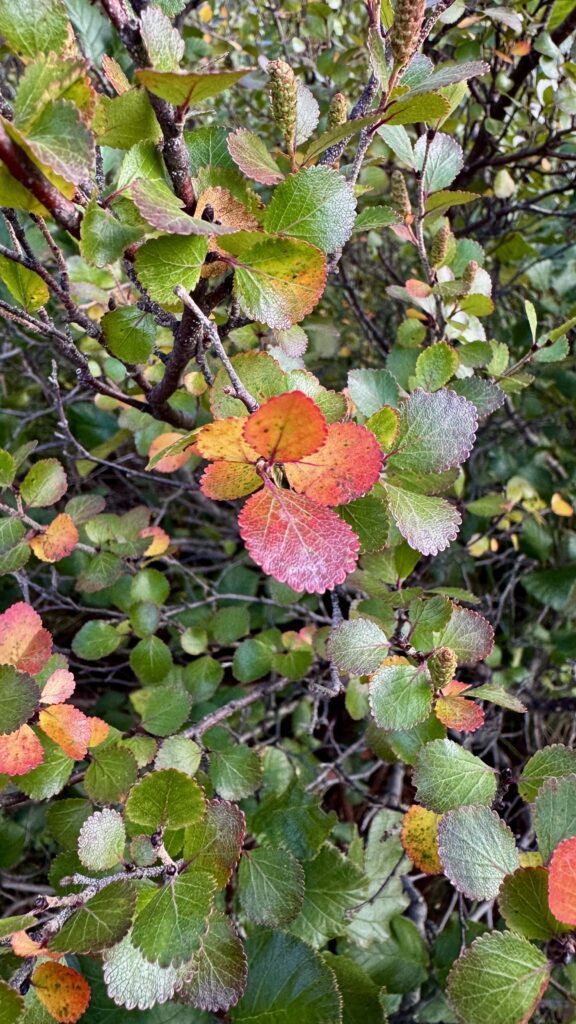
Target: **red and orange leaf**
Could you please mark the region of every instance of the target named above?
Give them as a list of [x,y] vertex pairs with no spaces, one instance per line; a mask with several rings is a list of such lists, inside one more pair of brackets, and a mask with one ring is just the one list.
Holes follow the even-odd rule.
[[244,438],[260,455],[271,461],[280,463],[297,461],[318,451],[326,441],[328,433],[327,423],[322,413],[314,401],[299,390],[274,396],[244,421]]
[[31,606],[23,602],[17,602],[0,615],[0,665],[14,665],[19,670],[33,675],[40,671],[51,656],[52,638],[48,630],[44,629],[39,615]]
[[69,704],[54,704],[39,712],[39,726],[47,736],[60,746],[64,753],[76,760],[82,760],[86,755],[92,732],[90,721],[80,710]]
[[65,702],[73,693],[75,689],[75,679],[73,674],[66,669],[57,669],[48,679],[45,684],[40,699],[41,703],[46,704],[59,704]]
[[108,737],[109,731],[109,724],[97,716],[90,716],[88,720],[90,724],[90,739],[88,745],[89,748],[94,748],[100,745]]
[[466,684],[454,679],[445,686],[441,691],[442,697],[450,697],[458,695],[471,688],[471,684]]
[[259,453],[248,444],[243,435],[243,426],[246,421],[246,417],[228,417],[205,425],[199,430],[196,436],[196,445],[200,454],[206,459],[246,464],[255,464],[259,458]]
[[217,461],[207,467],[200,481],[200,488],[206,496],[215,500],[231,500],[245,496],[262,486],[262,481],[251,464],[246,464]]
[[441,815],[414,803],[404,816],[401,834],[401,840],[405,851],[418,869],[428,874],[440,874],[444,871],[439,858],[437,832]]
[[563,923],[576,926],[576,838],[569,838],[559,844],[553,853],[549,869],[549,908],[554,916]]
[[35,733],[29,725],[25,724],[13,733],[0,736],[0,772],[12,776],[25,774],[42,763],[44,755],[43,748]]
[[73,519],[66,513],[61,513],[51,522],[45,532],[34,537],[30,541],[30,547],[39,560],[50,563],[57,562],[71,554],[79,540],[79,534]]
[[349,572],[355,568],[360,544],[359,539],[352,529],[331,510],[324,508],[306,497],[268,484],[265,489],[249,498],[239,516],[240,533],[250,555],[265,572],[298,591],[320,593],[343,582]]
[[378,479],[382,465],[382,452],[376,438],[369,430],[351,423],[336,423],[329,426],[327,440],[323,447],[314,454],[304,458],[296,464],[286,465],[286,473],[291,486],[296,490],[322,505],[334,505],[345,504],[367,493]]
[[[183,451],[173,454],[169,454],[161,458],[154,466],[154,470],[163,473],[169,473],[174,472],[182,467],[189,459],[194,452],[195,445],[191,445]],[[179,441],[185,436],[176,432],[167,432],[157,436],[150,446],[148,454],[150,460],[160,452]]]
[[440,697],[436,702],[435,711],[437,719],[448,727],[457,731],[476,732],[484,723],[485,716],[483,708],[474,701],[458,696]]
[[12,949],[15,955],[26,958],[39,956],[48,957],[52,959],[60,959],[63,954],[49,951],[42,943],[36,941],[29,936],[26,931],[22,930],[17,932],[12,935],[10,940]]
[[140,538],[151,538],[151,542],[143,554],[149,557],[158,556],[166,552],[170,544],[170,537],[160,526],[152,526],[142,529],[139,534]]
[[89,1004],[91,992],[89,984],[78,972],[63,964],[46,962],[41,964],[35,969],[31,980],[39,1000],[54,1019],[62,1024],[75,1024],[85,1012]]

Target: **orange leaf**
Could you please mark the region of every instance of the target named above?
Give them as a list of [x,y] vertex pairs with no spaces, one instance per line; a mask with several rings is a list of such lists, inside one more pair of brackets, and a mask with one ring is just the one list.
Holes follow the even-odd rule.
[[42,745],[34,732],[29,725],[25,724],[13,733],[0,736],[0,772],[13,776],[25,774],[42,763],[44,755]]
[[432,292],[430,285],[417,279],[408,279],[405,284],[405,287],[408,293],[414,298],[427,298]]
[[52,646],[52,638],[50,633],[42,627],[40,616],[31,606],[23,602],[17,602],[0,615],[0,664],[13,666],[32,675],[40,671],[50,657]]
[[265,403],[254,413],[244,420],[244,438],[260,455],[273,462],[294,462],[319,450],[327,439],[327,425],[324,416],[314,401],[299,390],[278,395]]
[[463,692],[471,688],[471,684],[466,684],[454,679],[445,686],[441,691],[442,697],[450,697],[461,694]]
[[88,983],[78,972],[63,964],[57,963],[42,963],[35,969],[31,980],[40,1001],[54,1019],[63,1024],[74,1024],[85,1012],[90,1001],[90,987]]
[[442,816],[419,805],[413,804],[404,816],[401,834],[402,845],[410,858],[418,869],[428,874],[440,874],[443,870],[439,857],[437,836],[438,824]]
[[242,230],[257,230],[259,226],[257,218],[237,199],[225,188],[218,186],[212,186],[203,191],[198,198],[194,216],[199,219],[208,205],[213,209],[213,221],[224,225]]
[[441,697],[436,701],[435,710],[437,719],[448,727],[458,731],[474,732],[483,725],[485,716],[482,707],[475,702],[460,696]]
[[85,757],[91,738],[91,730],[90,720],[83,713],[73,706],[68,704],[54,704],[39,713],[39,724],[44,733],[60,746],[64,753],[76,760],[80,760]]
[[549,908],[554,916],[563,923],[576,926],[576,838],[569,838],[559,844],[552,856],[549,869]]
[[382,453],[376,438],[369,430],[351,423],[336,423],[329,426],[327,441],[320,450],[296,463],[285,466],[288,479],[293,488],[322,505],[335,505],[348,503],[369,491],[378,479],[382,464]]
[[239,516],[240,533],[251,557],[267,573],[298,591],[320,593],[342,582],[356,565],[360,542],[353,530],[331,510],[322,507],[308,498],[268,484],[265,489],[249,498]]
[[243,426],[246,421],[246,417],[229,417],[204,425],[198,432],[196,436],[196,443],[199,453],[205,458],[211,460],[221,460],[233,463],[255,464],[260,457],[258,452],[248,444],[243,435]]
[[[154,471],[162,473],[169,473],[174,472],[182,467],[189,459],[194,451],[194,446],[191,445],[182,452],[166,456],[160,459],[154,466]],[[174,432],[168,432],[160,434],[156,437],[150,446],[149,451],[149,459],[178,441],[185,435]]]
[[90,716],[88,720],[90,724],[90,739],[88,744],[89,748],[93,748],[99,746],[107,737],[109,733],[109,724],[97,716]]
[[207,467],[200,481],[201,490],[207,497],[217,500],[231,500],[245,496],[262,486],[262,480],[258,475],[252,465],[227,462],[218,460]]
[[10,941],[14,954],[21,957],[34,957],[38,956],[49,957],[52,959],[60,959],[63,954],[49,951],[42,943],[36,941],[29,936],[26,931],[21,930],[13,934]]
[[56,562],[71,554],[79,540],[79,535],[75,523],[67,513],[61,513],[51,522],[45,532],[37,535],[30,540],[30,546],[37,558],[42,561],[50,563]]
[[66,669],[57,669],[48,679],[45,684],[40,698],[41,703],[46,704],[59,704],[64,702],[72,695],[75,689],[75,679],[72,673]]
[[138,535],[142,538],[152,537],[150,545],[145,549],[144,554],[149,557],[157,556],[166,552],[170,544],[170,537],[160,526],[153,526],[142,529]]

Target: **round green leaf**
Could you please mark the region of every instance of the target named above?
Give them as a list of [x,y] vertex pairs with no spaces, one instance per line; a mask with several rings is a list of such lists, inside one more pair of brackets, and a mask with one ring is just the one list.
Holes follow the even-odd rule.
[[377,624],[368,619],[356,618],[343,622],[337,626],[331,634],[327,643],[327,653],[340,671],[360,675],[366,675],[376,670],[387,655],[389,646],[386,636]]
[[137,915],[133,926],[132,941],[146,959],[163,967],[175,966],[187,962],[198,947],[209,915],[216,884],[213,875],[195,867],[172,879],[154,894]]
[[138,767],[136,760],[130,750],[116,744],[112,744],[94,752],[93,758],[86,772],[84,784],[88,796],[94,801],[101,804],[116,803],[122,801],[136,780]]
[[99,660],[108,656],[115,651],[122,641],[122,637],[113,626],[104,620],[94,620],[84,624],[75,636],[72,642],[72,649],[77,656],[89,661]]
[[513,834],[501,818],[487,807],[477,806],[465,806],[449,812],[443,816],[438,825],[438,846],[440,859],[446,875],[458,890],[473,899],[492,899],[496,897],[504,878],[518,869],[519,859]]
[[264,227],[267,231],[296,237],[317,246],[327,253],[335,251],[345,243],[351,234],[355,219],[356,203],[353,189],[339,173],[327,167],[319,166],[302,170],[291,175],[277,186],[264,218]]
[[183,773],[174,769],[164,769],[147,774],[131,791],[126,804],[126,814],[129,819],[144,827],[146,831],[153,832],[161,826],[173,829],[200,822],[205,810],[205,803],[202,791],[196,782]]
[[29,471],[20,485],[20,493],[26,505],[33,508],[51,506],[61,499],[66,492],[68,484],[66,474],[61,464],[55,459],[45,459],[35,464]]
[[568,838],[576,837],[576,774],[557,779],[552,777],[541,787],[535,800],[534,823],[540,852],[546,862],[559,843]]
[[19,673],[12,666],[0,666],[0,735],[13,732],[32,717],[38,706],[40,693],[39,687],[31,677],[23,673]]
[[120,880],[108,885],[90,899],[68,919],[60,931],[50,942],[49,949],[57,951],[78,954],[99,952],[116,944],[129,930],[136,902],[136,891],[130,881]]
[[173,665],[172,655],[169,648],[159,637],[153,635],[143,638],[130,653],[130,664],[135,674],[142,683],[147,684],[159,683],[166,677]]
[[286,850],[262,848],[247,852],[241,859],[239,871],[239,888],[240,902],[243,910],[251,921],[268,927],[279,927],[290,923],[298,914],[301,908],[304,896],[304,872],[299,862]]
[[549,779],[576,773],[576,750],[560,744],[553,744],[538,751],[528,760],[522,771],[518,784],[518,790],[522,799],[530,802],[534,800],[543,784]]
[[121,306],[103,316],[101,323],[103,332],[108,348],[112,354],[127,363],[145,363],[154,350],[156,335],[156,326],[153,317],[134,306]]
[[431,683],[423,666],[402,665],[384,665],[373,674],[370,683],[369,697],[372,713],[379,727],[388,730],[393,730],[412,727],[426,719],[432,708],[433,692]]
[[448,999],[458,1018],[464,1024],[524,1024],[530,1019],[548,985],[550,972],[547,960],[543,953],[525,939],[508,932],[492,932],[475,940],[455,963],[448,978]]
[[552,914],[549,908],[548,891],[548,872],[545,867],[533,867],[521,868],[505,879],[500,890],[499,899],[500,911],[508,927],[513,931],[529,939],[545,941],[550,939],[560,932],[567,930],[567,926],[561,924]]
[[214,751],[210,753],[210,765],[209,774],[217,793],[226,800],[238,800],[251,795],[258,787],[262,778],[262,762],[260,756],[256,751],[244,746],[239,746],[221,751]]
[[422,747],[417,757],[413,780],[417,790],[417,800],[426,807],[440,813],[466,805],[490,805],[496,795],[497,783],[495,772],[479,758],[449,739],[438,739]]
[[119,863],[123,857],[126,837],[123,819],[119,812],[110,808],[106,808],[101,811],[93,813],[83,824],[78,837],[78,855],[85,867],[94,871],[102,871],[113,867]]

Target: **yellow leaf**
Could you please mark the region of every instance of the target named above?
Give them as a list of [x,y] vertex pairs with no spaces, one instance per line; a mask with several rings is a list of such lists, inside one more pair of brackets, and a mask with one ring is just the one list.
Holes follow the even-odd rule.
[[551,508],[555,515],[562,517],[571,517],[574,512],[572,505],[565,500],[558,492],[553,494],[551,501]]

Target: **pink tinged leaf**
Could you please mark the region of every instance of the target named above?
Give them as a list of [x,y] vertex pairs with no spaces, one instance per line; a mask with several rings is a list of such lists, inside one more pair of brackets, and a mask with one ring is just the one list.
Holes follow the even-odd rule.
[[264,142],[251,132],[243,128],[239,128],[228,136],[227,145],[230,155],[241,171],[253,180],[263,184],[272,185],[276,184],[283,180],[284,176],[280,168],[270,154]]
[[246,421],[246,417],[229,417],[224,419],[217,420],[200,428],[196,436],[196,447],[202,457],[211,460],[220,460],[232,463],[246,463],[254,465],[260,457],[259,452],[252,448],[245,438],[243,432],[243,428]]
[[221,461],[217,461],[207,467],[200,481],[200,488],[205,495],[214,500],[233,500],[248,495],[262,486],[262,480],[258,475],[252,465]]
[[473,663],[483,660],[491,653],[494,643],[494,631],[491,625],[481,614],[453,603],[450,619],[440,634],[436,635],[436,646],[446,646],[454,650],[459,663]]
[[313,400],[299,390],[279,395],[270,399],[248,418],[242,421],[244,438],[261,456],[275,463],[294,462],[318,452],[324,444],[328,435],[327,423],[322,413]]
[[414,279],[407,279],[405,286],[410,296],[417,298],[426,298],[430,295],[432,291],[431,287],[427,283]]
[[251,557],[265,572],[296,590],[311,593],[321,593],[343,582],[356,565],[360,544],[359,539],[352,529],[331,510],[322,507],[304,496],[268,484],[265,489],[248,499],[239,517],[240,533]]
[[108,737],[109,731],[109,724],[97,716],[91,716],[88,720],[90,724],[90,739],[88,744],[89,748],[94,748],[98,746]]
[[25,774],[35,768],[42,763],[44,755],[43,748],[36,735],[29,725],[25,724],[14,732],[0,737],[0,772],[12,776]]
[[75,679],[72,673],[65,669],[58,669],[49,677],[42,691],[40,699],[41,703],[46,704],[60,704],[66,701],[73,693],[75,689]]
[[286,474],[292,487],[322,505],[334,505],[345,504],[367,493],[378,479],[382,466],[382,453],[376,438],[369,430],[351,423],[336,423],[329,426],[327,441],[319,451],[302,459],[296,464],[286,466]]
[[92,729],[89,718],[72,705],[64,704],[54,704],[39,713],[39,725],[43,732],[51,739],[70,757],[76,760],[81,760],[86,756],[87,750],[91,741]]
[[42,627],[42,622],[37,612],[29,605],[23,602],[17,602],[0,615],[0,664],[14,666],[20,670],[33,675],[41,670],[51,655],[52,643],[51,634]]
[[[195,450],[195,446],[191,444],[185,450],[163,456],[153,467],[156,472],[165,473],[169,473],[174,472],[186,464]],[[149,453],[149,460],[164,450],[169,448],[173,445],[176,445],[187,436],[174,432],[167,432],[157,436],[150,446]]]
[[484,723],[484,711],[476,702],[460,696],[452,696],[439,698],[436,703],[435,710],[436,716],[444,725],[457,731],[468,732],[476,732]]

